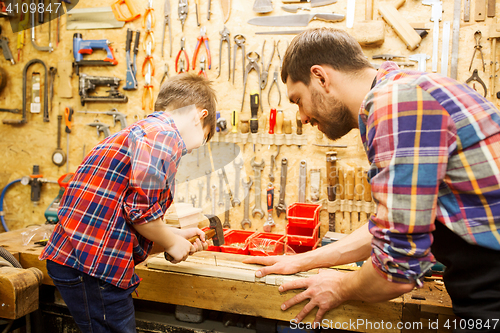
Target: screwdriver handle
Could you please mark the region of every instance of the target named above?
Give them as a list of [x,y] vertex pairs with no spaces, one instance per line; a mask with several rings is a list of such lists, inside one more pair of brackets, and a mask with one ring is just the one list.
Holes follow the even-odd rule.
[[269,127],[269,134],[274,134],[274,128],[276,124],[276,110],[277,109],[273,108],[270,110]]
[[296,113],[297,135],[302,135],[303,131],[302,133],[302,123],[300,115],[300,113],[298,110]]
[[130,51],[130,47],[132,40],[132,31],[131,29],[127,29],[126,42],[125,48],[126,52],[128,52]]
[[254,91],[253,90],[250,96],[251,115],[250,122],[250,129],[251,133],[257,133],[258,131],[258,117],[257,119],[258,114],[259,104],[259,100],[260,96],[259,96],[258,92]]
[[231,116],[231,124],[232,128],[231,131],[233,133],[237,133],[238,125],[238,113],[234,110],[233,109]]
[[284,114],[282,110],[278,110],[277,112],[276,119],[276,133],[279,134],[283,134],[283,130]]
[[292,124],[290,119],[284,119],[283,124],[283,129],[285,134],[292,134]]
[[268,212],[271,212],[273,210],[274,198],[274,187],[272,183],[269,183],[267,189],[267,208]]
[[73,111],[72,107],[66,107],[64,112],[65,114],[65,126],[66,124],[65,131],[67,134],[71,133],[72,124],[74,111]]

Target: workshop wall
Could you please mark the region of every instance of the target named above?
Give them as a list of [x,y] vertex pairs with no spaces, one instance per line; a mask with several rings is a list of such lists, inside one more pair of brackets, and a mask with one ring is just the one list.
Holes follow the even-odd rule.
[[[114,108],[127,115],[128,125],[152,112],[141,108],[145,80],[141,72],[146,53],[142,45],[146,32],[142,24],[147,1],[134,1],[142,16],[119,29],[91,30],[66,30],[66,14],[60,18],[60,42],[56,45],[56,21],[52,22],[51,41],[55,51],[48,53],[35,50],[30,40],[30,30],[25,31],[26,45],[21,49],[19,62],[16,47],[17,33],[13,33],[7,19],[0,19],[3,36],[8,38],[16,61],[15,66],[2,59],[1,67],[7,71],[8,82],[0,97],[0,107],[22,109],[22,69],[28,61],[35,58],[43,60],[48,67],[58,67],[59,60],[73,61],[72,49],[73,33],[80,32],[85,40],[108,39],[119,65],[81,67],[79,72],[91,75],[122,78],[119,91],[128,96],[128,103],[87,103],[81,106],[78,88],[78,76],[73,74],[70,87],[60,86],[60,69],[54,83],[54,95],[50,110],[50,122],[43,122],[42,115],[29,113],[30,97],[27,102],[28,122],[20,126],[1,125],[0,146],[3,155],[0,161],[0,189],[12,181],[31,174],[33,165],[39,165],[44,178],[55,180],[68,171],[73,173],[84,157],[103,137],[97,137],[96,128],[87,125],[96,119],[111,126],[111,133],[117,132],[121,125],[114,126],[110,116],[75,113],[72,132],[69,136],[68,164],[58,167],[50,161],[57,141],[57,115],[64,115],[64,107],[71,106],[76,111],[107,111]],[[236,156],[244,161],[240,179],[250,175],[254,181],[250,193],[250,214],[254,205],[255,178],[250,162],[255,155],[257,162],[265,160],[260,191],[263,211],[266,211],[266,188],[269,181],[271,155],[276,153],[276,147],[267,136],[270,106],[284,111],[285,119],[291,120],[294,134],[283,141],[274,172],[275,180],[274,205],[278,205],[281,163],[283,157],[289,159],[285,202],[290,205],[298,199],[299,162],[304,159],[307,163],[306,201],[310,203],[310,169],[320,169],[321,175],[321,235],[328,231],[328,209],[325,152],[337,150],[338,164],[346,172],[357,167],[367,170],[368,165],[357,130],[352,131],[342,139],[332,142],[311,126],[305,125],[301,139],[296,134],[296,106],[290,104],[286,96],[286,88],[279,78],[282,102],[279,106],[276,86],[272,91],[268,102],[268,90],[272,83],[274,68],[280,64],[276,51],[269,69],[268,82],[261,95],[264,113],[259,111],[259,142],[253,148],[255,137],[232,133],[216,136],[209,147],[213,151],[214,165],[226,160],[231,161]],[[247,80],[242,113],[243,76],[241,50],[236,53],[235,83],[228,81],[227,43],[223,43],[221,72],[218,78],[220,31],[224,29],[220,0],[211,0],[211,19],[207,22],[207,1],[201,1],[200,28],[196,24],[195,1],[189,1],[189,13],[182,32],[177,12],[178,0],[171,0],[172,55],[169,51],[168,29],[165,34],[164,57],[161,56],[164,0],[152,0],[156,22],[153,29],[155,41],[153,56],[155,72],[152,81],[156,98],[164,71],[164,66],[168,65],[170,76],[175,75],[175,58],[180,48],[181,37],[186,37],[186,49],[192,71],[193,53],[201,27],[206,27],[211,53],[211,69],[206,71],[218,94],[218,109],[229,124],[232,110],[236,110],[240,119],[250,119],[249,93],[259,88],[257,73],[251,72]],[[255,35],[256,31],[284,30],[288,28],[260,27],[246,24],[247,20],[258,15],[252,11],[253,1],[233,0],[230,18],[225,25],[230,32],[231,48],[231,69],[233,65],[234,35],[241,34],[246,37],[245,52],[256,51],[262,56],[262,45],[265,40],[264,62],[268,64],[274,42],[278,42],[281,56],[294,35]],[[42,185],[40,201],[36,207],[30,200],[30,187],[16,184],[6,193],[4,205],[5,219],[10,230],[45,222],[44,212],[59,191],[58,185],[47,183]],[[432,36],[431,7],[422,5],[420,1],[409,0],[398,11],[411,23],[417,23],[431,29],[416,50],[410,52],[389,25],[385,24],[385,42],[380,46],[363,48],[367,57],[384,53],[405,56],[422,53],[432,56]],[[489,64],[491,47],[487,39],[489,28],[495,18],[487,18],[482,22],[474,22],[475,4],[471,3],[471,22],[463,23],[463,7],[461,17],[458,71],[458,80],[465,81],[476,67],[486,84],[491,73],[488,65],[483,73],[480,57],[477,51],[469,73],[469,65],[474,49],[474,31],[481,30],[484,61]],[[212,206],[206,199],[206,171],[211,169],[206,150],[201,148],[185,158],[177,180],[176,198],[187,200],[185,182],[188,178],[188,196],[199,194],[198,182],[203,184],[203,213],[210,213]],[[127,29],[141,30],[141,42],[137,60],[137,78],[140,87],[134,91],[124,91],[126,67],[125,42]],[[230,221],[233,228],[240,229],[243,216],[243,189],[240,183],[239,194],[241,205],[230,209]],[[443,12],[439,38],[439,59],[441,59],[443,22],[453,22],[453,1],[447,0],[443,2]],[[346,13],[347,0],[339,0],[336,4],[315,8],[312,12],[327,12]],[[36,28],[36,40],[39,45],[48,45],[48,22]],[[79,1],[77,8],[110,6],[112,1]],[[286,224],[283,214],[278,218],[274,210],[273,217],[276,225],[271,232],[284,233]],[[356,1],[354,26],[365,19],[365,6]],[[41,72],[42,88],[44,84],[44,72],[40,65],[33,65],[28,72],[28,96],[31,96],[31,71]],[[346,20],[338,23],[311,22],[308,27],[328,26],[346,29]],[[234,194],[235,169],[232,162],[225,167],[231,188]],[[252,223],[251,230],[261,230],[268,216],[266,212],[262,219],[250,217]],[[281,1],[275,0],[272,15],[288,14],[281,9]],[[0,112],[0,119],[18,119],[22,115]],[[224,207],[217,198],[216,212],[224,221]],[[348,146],[341,149],[319,147],[312,144],[331,144]],[[198,56],[195,71],[199,72],[201,56],[207,56],[203,46]],[[102,59],[106,56],[101,50],[84,59]],[[374,5],[374,20],[381,20],[377,10],[382,1],[376,1]],[[71,89],[72,98],[60,98],[64,89]],[[219,178],[215,172],[211,174],[211,184],[219,185]],[[61,146],[66,153],[66,134],[62,131]],[[358,225],[345,226],[343,232],[349,232]],[[427,63],[427,71],[431,70],[431,58]],[[106,89],[98,88],[100,94],[106,94]],[[237,143],[237,147],[223,142]],[[379,65],[383,60],[372,60]],[[397,61],[411,62],[406,58]],[[477,90],[483,89],[476,83]],[[335,210],[330,203],[330,210]]]

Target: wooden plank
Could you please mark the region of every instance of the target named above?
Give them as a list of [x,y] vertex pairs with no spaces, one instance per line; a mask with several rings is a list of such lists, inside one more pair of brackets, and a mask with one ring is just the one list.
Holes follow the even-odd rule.
[[483,21],[485,20],[486,8],[486,0],[476,0],[475,3],[475,21],[478,22]]
[[488,0],[487,16],[489,17],[493,17],[495,16],[496,6],[496,0]]
[[379,12],[384,20],[394,29],[397,34],[403,41],[409,50],[412,51],[416,49],[419,45],[421,41],[421,38],[392,4],[383,4],[379,6]]

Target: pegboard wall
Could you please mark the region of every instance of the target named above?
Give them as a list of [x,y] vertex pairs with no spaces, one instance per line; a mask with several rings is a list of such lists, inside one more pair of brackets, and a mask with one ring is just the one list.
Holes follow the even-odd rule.
[[[114,126],[111,116],[75,113],[68,149],[64,130],[61,139],[61,149],[68,152],[69,161],[60,168],[52,163],[51,157],[57,142],[57,115],[64,115],[64,107],[71,106],[75,111],[109,111],[112,107],[127,115],[128,125],[152,112],[142,107],[145,78],[141,73],[146,54],[143,44],[145,32],[143,20],[148,1],[142,0],[133,2],[141,15],[139,19],[126,23],[123,28],[95,30],[66,30],[67,15],[62,15],[60,23],[60,42],[56,45],[56,22],[52,21],[51,40],[54,49],[52,53],[37,51],[31,43],[31,33],[29,29],[24,32],[26,41],[18,56],[16,45],[18,33],[13,33],[7,18],[1,18],[2,36],[8,38],[17,64],[13,65],[1,58],[0,65],[7,73],[7,85],[0,94],[0,107],[22,109],[22,70],[27,61],[35,58],[43,60],[47,66],[58,68],[48,122],[44,122],[42,113],[30,113],[32,71],[41,72],[42,96],[45,83],[43,69],[38,63],[29,68],[27,79],[27,96],[28,122],[20,126],[1,124],[0,146],[2,157],[0,161],[0,189],[12,181],[31,174],[33,165],[38,165],[44,178],[54,180],[66,172],[73,172],[85,156],[103,137],[97,137],[96,128],[87,125],[96,119],[110,126],[112,134],[121,129],[118,123]],[[235,190],[235,167],[231,160],[243,161],[243,166],[238,180],[251,176],[254,183],[250,191],[250,214],[255,204],[255,181],[251,163],[252,158],[265,162],[261,184],[261,204],[265,213],[262,219],[250,217],[252,223],[251,230],[261,230],[267,218],[266,203],[266,190],[269,179],[271,155],[276,154],[277,144],[282,144],[274,172],[275,207],[279,198],[281,160],[285,157],[289,161],[285,202],[289,205],[298,200],[299,165],[303,159],[307,164],[306,202],[311,202],[311,169],[320,173],[321,235],[328,230],[328,211],[343,211],[335,218],[346,234],[360,225],[348,219],[354,211],[365,212],[372,210],[365,202],[354,204],[352,200],[334,204],[327,201],[325,152],[333,150],[337,151],[338,165],[345,173],[368,169],[368,165],[357,130],[352,131],[340,140],[332,142],[311,126],[305,124],[302,136],[296,135],[296,106],[289,103],[284,85],[279,78],[278,84],[281,91],[281,102],[278,106],[278,92],[274,86],[268,101],[268,91],[273,79],[273,72],[279,64],[278,52],[274,52],[269,69],[268,83],[260,96],[264,112],[259,111],[259,136],[237,133],[216,136],[210,145],[215,162],[225,154],[233,154],[225,168],[233,194]],[[240,119],[250,119],[249,93],[259,88],[259,80],[255,71],[249,73],[242,108],[243,86],[242,52],[238,48],[235,61],[235,81],[228,80],[228,52],[226,42],[219,51],[221,32],[226,26],[230,33],[230,61],[233,68],[235,43],[234,36],[241,33],[245,38],[245,52],[255,51],[262,57],[262,46],[265,41],[264,61],[267,66],[274,43],[280,41],[278,48],[281,56],[294,35],[257,35],[258,31],[286,30],[291,28],[260,27],[247,24],[248,19],[261,16],[252,10],[254,1],[233,0],[229,20],[224,24],[220,0],[211,0],[211,19],[207,20],[207,0],[199,1],[200,27],[196,20],[196,1],[189,1],[187,18],[183,30],[178,15],[178,0],[170,0],[171,12],[169,28],[172,32],[172,55],[169,51],[168,29],[165,34],[163,58],[161,50],[163,29],[164,0],[151,0],[155,22],[152,28],[155,40],[153,52],[154,74],[151,81],[155,98],[167,65],[169,76],[175,75],[175,58],[180,49],[181,38],[185,36],[185,48],[193,71],[193,53],[201,28],[206,28],[211,54],[211,68],[206,71],[218,94],[218,109],[229,124],[232,110],[236,110]],[[85,40],[109,39],[118,64],[114,66],[95,66],[81,67],[80,72],[88,75],[116,77],[122,79],[119,90],[128,97],[128,103],[80,103],[78,76],[73,73],[70,87],[61,85],[60,61],[73,61],[73,35],[78,31]],[[465,82],[476,68],[487,87],[493,71],[490,65],[491,45],[488,39],[491,27],[496,24],[496,18],[483,16],[482,21],[475,21],[475,14],[485,0],[470,2],[471,17],[469,22],[464,22],[464,3],[460,4],[460,20],[458,66],[458,80]],[[378,46],[362,47],[367,57],[380,54],[390,54],[404,56],[396,61],[411,63],[407,56],[424,53],[432,57],[433,43],[433,24],[431,20],[431,6],[424,6],[421,1],[408,0],[399,9],[399,13],[412,25],[427,28],[429,33],[415,50],[410,51],[391,26],[384,24],[385,41]],[[5,219],[10,230],[45,222],[44,211],[58,194],[58,184],[44,183],[41,190],[41,201],[35,206],[30,200],[30,187],[16,184],[6,194],[4,204]],[[210,173],[211,183],[219,186],[219,178],[206,161],[207,150],[202,148],[187,155],[183,163],[194,171],[177,179],[176,199],[191,200],[185,197],[199,196],[199,184],[204,185],[202,206],[205,214],[212,211],[212,203],[206,200],[206,170]],[[126,74],[126,58],[125,45],[127,29],[139,30],[141,34],[137,63],[138,90],[123,91]],[[271,106],[283,111],[285,119],[292,120],[292,134],[273,138],[266,134],[269,130],[268,121]],[[438,72],[441,72],[443,28],[447,28],[452,36],[454,1],[444,0],[442,6],[443,10],[438,39]],[[335,4],[313,8],[310,12],[347,14],[348,0],[339,0]],[[239,195],[241,205],[230,209],[230,221],[233,228],[240,229],[243,216],[243,190],[240,182]],[[352,0],[354,4],[354,28],[365,20],[365,2]],[[35,28],[37,45],[48,45],[49,27],[47,23]],[[85,0],[78,3],[76,9],[111,6],[112,1]],[[276,223],[271,232],[284,233],[286,224],[283,213],[279,218],[274,210],[273,217]],[[347,30],[345,20],[334,24],[314,20],[307,27],[329,26]],[[477,48],[470,72],[469,67],[476,43],[474,37],[476,31],[482,31],[481,48]],[[290,15],[281,9],[281,1],[273,0],[274,10],[268,15]],[[380,21],[378,6],[391,2],[375,1],[373,20]],[[21,114],[0,112],[0,119],[19,119]],[[202,45],[194,70],[199,72],[201,56],[209,57]],[[224,220],[224,204],[220,205],[217,198],[216,213]],[[106,55],[101,50],[84,59],[103,59]],[[346,149],[334,149],[313,145],[347,145]],[[431,72],[432,62],[432,58],[427,61],[426,69]],[[495,93],[487,97],[498,105]],[[484,56],[485,72],[481,63],[480,50]],[[482,86],[476,82],[471,82],[481,92]],[[372,60],[373,65],[381,64],[383,60]],[[449,59],[453,58],[449,38]],[[73,98],[61,98],[63,94],[71,94]],[[199,198],[195,198],[195,206],[199,205]],[[98,92],[106,95],[105,88]],[[219,55],[222,63],[219,69]]]

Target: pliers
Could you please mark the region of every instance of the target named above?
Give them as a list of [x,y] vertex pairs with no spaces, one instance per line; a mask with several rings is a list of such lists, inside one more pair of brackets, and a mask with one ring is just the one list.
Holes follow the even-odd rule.
[[[257,52],[256,52],[249,52],[245,55],[249,62],[246,67],[245,73],[244,74],[243,91],[243,95],[241,108],[240,112],[242,112],[243,108],[245,93],[247,79],[251,71],[254,70],[257,72],[258,82],[260,83],[260,74],[261,76],[260,69],[258,63],[260,56]],[[261,93],[260,85],[259,86],[259,100],[260,108],[262,111]],[[251,55],[252,53],[256,53],[256,57],[252,58]]]
[[206,60],[205,56],[202,56],[200,62],[200,72],[199,70],[198,75],[202,75],[206,78],[208,78],[205,70],[206,66]]
[[146,55],[142,66],[142,75],[145,76],[145,69],[147,64],[151,65],[150,66],[147,71],[151,70],[151,75],[154,76],[155,69],[154,60],[152,54],[152,45],[151,41],[149,41],[146,46],[145,53],[146,51]]
[[262,48],[262,58],[261,56],[262,71],[260,79],[261,79],[260,82],[261,90],[264,90],[267,84],[269,69],[271,65],[272,59],[274,55],[276,47],[276,42],[273,43],[273,48],[271,56],[267,65],[268,66],[265,65],[264,60],[264,53],[266,40],[265,39]]
[[220,76],[221,72],[221,65],[222,49],[222,45],[224,41],[227,42],[228,46],[228,82],[230,79],[230,73],[231,69],[230,62],[230,39],[229,37],[230,33],[226,26],[224,24],[224,28],[223,30],[219,32],[221,36],[219,52],[219,71],[217,77],[217,78]]
[[275,66],[275,70],[273,74],[273,81],[269,89],[268,94],[268,103],[270,107],[270,94],[273,87],[276,84],[279,96],[278,105],[279,106],[281,102],[281,93],[278,80],[279,76],[279,70],[278,66]]
[[143,48],[146,52],[148,42],[151,42],[151,52],[154,52],[155,48],[155,41],[153,32],[152,27],[152,20],[150,15],[148,15],[146,21],[146,25],[145,36],[143,42]]
[[149,108],[152,111],[154,107],[153,103],[154,101],[153,94],[153,86],[151,83],[151,75],[152,77],[151,71],[151,67],[149,67],[147,73],[145,77],[145,82],[143,94],[142,99],[142,110],[145,110],[147,102],[146,101],[149,96],[150,103]]
[[178,7],[178,13],[179,19],[181,22],[182,27],[182,31],[183,31],[184,25],[185,22],[188,14],[188,0],[179,0]]
[[480,42],[482,35],[480,30],[477,30],[474,34],[475,43],[474,50],[474,51],[469,68],[469,72],[470,71],[472,66],[475,54],[478,49],[480,54],[483,68],[483,72],[485,72],[485,65],[483,57],[482,48],[482,44],[481,46]]
[[143,28],[145,28],[148,17],[152,18],[151,19],[151,24],[149,28],[150,29],[155,26],[155,18],[154,13],[153,2],[152,0],[148,0],[148,5],[147,5],[143,19],[143,25],[142,23]]
[[168,64],[165,63],[164,68],[164,73],[160,82],[160,87],[161,85],[165,79],[166,78],[170,78],[169,73],[168,75],[169,68]]
[[209,46],[208,42],[209,40],[207,36],[206,35],[206,27],[204,27],[200,29],[200,36],[197,37],[197,43],[195,49],[195,51],[193,57],[193,68],[196,68],[196,61],[198,53],[202,43],[204,43],[206,49],[208,62],[208,69],[211,69],[211,58]]
[[169,30],[170,52],[170,58],[172,55],[172,31],[170,23],[171,8],[170,7],[170,0],[165,0],[164,7],[164,24],[163,28],[162,47],[162,59],[164,55],[164,47],[165,33],[165,29],[167,26]]
[[[235,76],[236,60],[237,50],[241,48],[242,56],[242,70],[243,74],[244,74],[245,66],[245,54],[246,56],[245,49],[245,43],[246,39],[243,35],[239,34],[234,37],[235,47],[234,45],[233,62],[233,83],[234,85]],[[244,75],[243,76],[242,78],[244,82]]]
[[[177,55],[176,59],[175,60],[175,67],[176,73],[181,73],[184,71],[178,71],[178,64],[181,54],[184,53],[187,65],[187,71],[189,71],[189,60],[187,52],[185,50],[185,37],[182,37],[181,40],[181,48]],[[182,69],[184,69],[183,67],[182,65]]]

